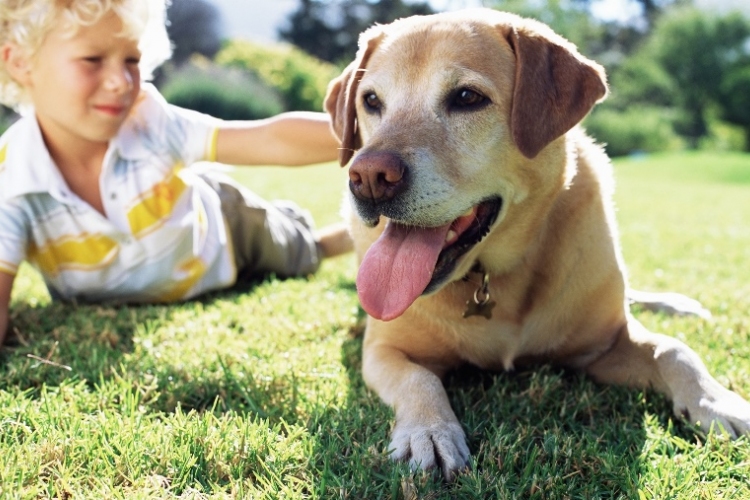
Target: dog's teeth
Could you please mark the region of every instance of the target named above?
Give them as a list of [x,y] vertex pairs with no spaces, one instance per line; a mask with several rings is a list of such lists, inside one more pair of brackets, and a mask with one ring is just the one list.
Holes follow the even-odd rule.
[[473,215],[475,209],[471,208],[465,214],[464,213],[462,217],[468,217]]
[[448,231],[445,241],[449,242],[456,238],[457,234],[454,230],[453,231],[452,229]]

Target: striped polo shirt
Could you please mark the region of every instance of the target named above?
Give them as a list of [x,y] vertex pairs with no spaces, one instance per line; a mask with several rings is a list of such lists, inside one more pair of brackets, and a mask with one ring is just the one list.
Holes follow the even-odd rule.
[[237,279],[232,250],[218,195],[201,177],[193,164],[201,160],[213,160],[219,121],[209,116],[169,105],[152,85],[144,84],[139,100],[116,137],[111,140],[104,161],[99,181],[105,217],[71,191],[47,151],[36,119],[32,115],[24,117],[11,126],[0,139],[0,271],[15,276],[22,261],[27,260],[40,272],[53,295],[87,301],[166,302],[190,298],[206,291],[230,286]]

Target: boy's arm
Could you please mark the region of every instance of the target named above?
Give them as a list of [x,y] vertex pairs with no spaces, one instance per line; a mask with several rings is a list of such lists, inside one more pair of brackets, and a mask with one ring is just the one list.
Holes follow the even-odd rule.
[[15,276],[0,271],[0,346],[3,343],[7,332],[9,321],[9,306],[12,287]]
[[222,122],[217,135],[215,160],[222,163],[237,165],[282,165],[289,166],[306,165],[337,160],[339,143],[332,133],[328,114],[312,112],[286,112],[268,119],[249,121],[234,121]]

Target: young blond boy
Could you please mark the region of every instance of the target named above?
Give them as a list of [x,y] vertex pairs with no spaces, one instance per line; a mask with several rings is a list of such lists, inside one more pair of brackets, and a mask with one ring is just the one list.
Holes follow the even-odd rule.
[[350,250],[350,241],[341,225],[316,234],[306,213],[290,203],[272,205],[220,175],[190,165],[203,160],[240,165],[304,165],[336,159],[338,143],[330,132],[328,119],[323,113],[287,113],[264,121],[226,122],[167,104],[154,87],[141,80],[166,59],[170,53],[163,20],[164,0],[1,0],[0,5],[0,102],[23,110],[22,116],[0,139],[0,343],[7,329],[11,288],[20,263],[25,259],[40,271],[53,297],[91,301],[160,302],[188,299],[204,292],[231,286],[239,275],[302,275],[315,271],[321,259]]

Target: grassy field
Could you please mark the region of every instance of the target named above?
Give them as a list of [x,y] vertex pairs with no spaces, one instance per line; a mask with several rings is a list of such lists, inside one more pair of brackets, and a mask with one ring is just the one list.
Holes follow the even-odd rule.
[[[154,307],[64,306],[51,302],[38,276],[25,267],[15,286],[12,311],[18,338],[0,352],[0,498],[87,498],[432,499],[750,499],[750,439],[731,442],[718,435],[706,435],[672,418],[668,401],[652,393],[596,385],[578,374],[550,368],[496,375],[465,368],[445,381],[455,410],[466,431],[473,456],[473,470],[448,486],[430,474],[414,474],[385,456],[392,414],[361,381],[361,317],[354,289],[355,261],[348,256],[327,262],[317,275],[306,279],[267,282],[179,305]],[[677,290],[698,298],[713,312],[713,319],[680,318],[637,312],[648,328],[681,338],[693,346],[719,380],[750,399],[750,155],[700,153],[617,161],[618,189],[616,197],[624,250],[634,287],[650,290]],[[336,221],[345,172],[332,165],[293,170],[247,169],[237,175],[266,197],[289,197],[310,208],[320,225]]]

